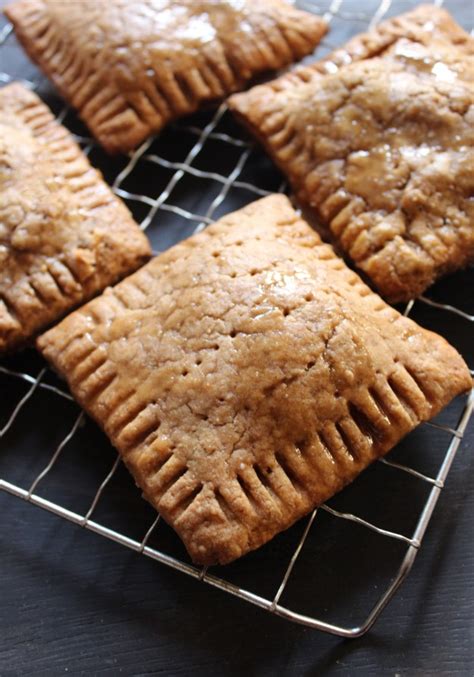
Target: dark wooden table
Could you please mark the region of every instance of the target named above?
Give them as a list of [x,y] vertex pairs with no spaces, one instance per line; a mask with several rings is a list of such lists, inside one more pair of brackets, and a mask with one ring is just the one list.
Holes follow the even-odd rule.
[[[294,675],[474,675],[474,490],[474,424],[470,422],[412,572],[370,633],[360,639],[346,641],[289,623],[43,511],[0,491],[0,676],[73,674]],[[379,574],[386,565],[386,551],[372,548],[354,557],[352,536],[341,540],[328,521],[329,539],[323,542],[313,535],[305,561],[296,578],[296,596],[310,606],[317,596],[334,601],[334,615],[351,597],[354,571],[361,562],[371,586],[365,578],[358,591],[361,607],[374,599]],[[45,391],[37,392],[0,443],[0,476],[28,489],[77,414],[75,406]],[[85,424],[38,490],[60,504],[84,510],[115,457],[112,450],[90,421]],[[412,500],[421,498],[404,477],[394,490],[385,484],[384,470],[373,468],[337,499],[336,503],[409,531]],[[124,471],[119,470],[104,505],[98,505],[99,517],[119,530],[126,527],[138,537],[137,515],[150,522],[151,511],[134,492]],[[461,350],[473,369],[474,343],[472,325],[456,316],[416,304],[414,319],[441,332]],[[232,570],[251,582],[253,574],[264,585],[287,555],[292,535],[287,535]],[[0,51],[0,70],[39,83],[38,92],[58,112],[63,104],[27,61],[12,39]],[[474,313],[474,270],[444,280],[430,291],[430,298]],[[191,233],[196,224],[172,212],[159,210],[148,232],[158,250]],[[205,214],[216,188],[185,175],[175,190],[172,201],[194,213]],[[165,167],[141,163],[124,186],[125,190],[156,196],[172,175]],[[380,2],[345,0],[346,17],[335,17],[329,42],[336,45],[365,26],[360,20],[352,22],[347,17],[365,12],[373,14]],[[445,449],[447,441],[442,432],[430,430],[397,452],[403,459],[426,463]],[[240,178],[264,188],[277,190],[282,178],[261,152],[254,150]],[[228,176],[238,151],[215,140],[194,166]],[[197,138],[177,130],[166,132],[150,149],[170,161],[179,162]],[[0,428],[28,385],[0,373]],[[125,158],[109,159],[95,146],[89,155],[110,182],[126,164]],[[0,364],[35,375],[43,363],[30,351]],[[214,216],[256,198],[239,190],[231,190]],[[448,0],[449,10],[466,26],[473,22],[470,2]],[[245,139],[236,125],[227,117],[218,130]],[[69,112],[65,123],[78,134],[88,134]],[[128,201],[137,219],[145,217],[144,203]],[[388,14],[406,9],[413,3],[394,2]],[[202,128],[210,117],[196,116],[190,123]],[[324,592],[325,582],[331,580],[337,594]],[[159,532],[172,547],[178,547],[170,534]],[[326,576],[318,593],[319,571]]]
[[263,675],[472,675],[474,670],[474,618],[473,589],[474,555],[473,533],[474,493],[472,489],[474,433],[472,425],[452,470],[436,513],[412,572],[371,633],[358,640],[342,640],[292,624],[214,590],[132,552],[4,494],[0,498],[0,675],[102,674]]
[[472,675],[474,670],[474,625],[473,590],[474,556],[472,516],[474,512],[474,494],[472,490],[474,433],[472,426],[453,468],[421,552],[408,579],[369,635],[357,640],[343,640],[288,623],[159,565],[154,562],[4,494],[0,496],[0,675],[106,674],[259,675]]

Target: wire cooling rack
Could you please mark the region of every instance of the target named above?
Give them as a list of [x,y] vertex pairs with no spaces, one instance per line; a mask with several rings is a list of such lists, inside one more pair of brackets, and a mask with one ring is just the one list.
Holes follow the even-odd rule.
[[[204,582],[280,616],[343,637],[358,637],[369,629],[410,570],[473,411],[474,393],[457,399],[437,419],[418,428],[387,457],[377,462],[347,489],[259,551],[226,568],[196,568],[189,560],[176,536],[139,496],[109,443],[77,407],[69,393],[32,350],[0,363],[0,489]],[[19,79],[38,92],[73,133],[94,165],[99,167],[117,194],[124,199],[151,239],[155,253],[204,228],[216,218],[270,192],[287,190],[282,177],[259,148],[255,147],[229,115],[224,106],[177,123],[127,157],[108,159],[68,107],[64,107],[39,72],[29,63],[16,42],[9,23],[0,24],[0,84]],[[440,283],[426,296],[408,303],[403,312],[450,339],[472,365],[474,308],[468,290],[472,287],[472,270]],[[334,0],[320,3],[300,2],[301,7],[324,15],[331,23],[331,31],[316,52],[318,57],[386,17],[410,9],[412,2]],[[446,6],[465,27],[470,20],[469,3],[454,0]]]

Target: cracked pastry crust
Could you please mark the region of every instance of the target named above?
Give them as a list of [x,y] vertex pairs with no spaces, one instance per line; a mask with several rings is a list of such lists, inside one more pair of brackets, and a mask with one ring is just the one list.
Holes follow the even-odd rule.
[[74,307],[137,268],[149,258],[150,248],[147,240],[121,201],[115,197],[98,172],[92,169],[83,153],[64,127],[57,123],[49,110],[36,95],[19,84],[12,84],[0,90],[0,355],[23,344]]
[[64,97],[74,106],[100,143],[110,152],[131,150],[171,120],[196,111],[203,103],[219,100],[239,89],[259,73],[280,68],[311,53],[327,30],[327,23],[317,16],[294,8],[285,0],[165,0],[159,3],[148,0],[129,2],[125,0],[76,0],[70,4],[53,0],[16,0],[5,9],[19,39],[30,56],[53,81]]
[[75,397],[106,431],[147,498],[180,535],[194,561],[203,564],[226,563],[261,545],[347,484],[372,461],[386,452],[421,421],[431,418],[457,394],[470,388],[471,378],[462,358],[445,340],[406,319],[370,290],[294,211],[285,195],[272,195],[230,215],[151,261],[142,269],[72,314],[37,340],[38,348],[67,381]]
[[340,251],[352,259],[386,298],[393,302],[407,300],[421,294],[436,278],[474,262],[474,55],[474,42],[443,9],[422,5],[414,11],[381,24],[376,30],[355,38],[322,61],[230,98],[230,107],[266,147],[273,159],[289,178],[299,199],[328,229],[327,233]]

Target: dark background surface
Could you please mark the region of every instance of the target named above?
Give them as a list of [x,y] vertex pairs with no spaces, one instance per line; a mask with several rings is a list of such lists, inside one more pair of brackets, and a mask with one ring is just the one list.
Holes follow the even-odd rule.
[[[0,675],[105,674],[257,674],[310,675],[315,674],[470,675],[474,673],[473,515],[474,425],[470,423],[412,572],[370,633],[361,639],[345,641],[285,621],[47,513],[5,493],[0,493]],[[319,512],[281,603],[290,608],[347,625],[361,623],[395,573],[405,551],[404,545]],[[79,412],[76,405],[41,387],[23,408],[11,429],[0,441],[0,477],[27,489],[70,429]],[[332,507],[353,512],[381,526],[411,535],[430,486],[378,463],[331,503]],[[116,456],[103,436],[89,420],[65,447],[53,469],[38,486],[37,493],[84,515]],[[242,561],[215,573],[254,592],[272,598],[303,527],[304,522]],[[97,521],[140,540],[153,520],[153,511],[139,497],[126,472],[120,466],[93,514]],[[446,433],[424,426],[393,451],[390,457],[434,476],[450,441]],[[473,325],[457,316],[416,303],[412,315],[422,325],[440,332],[462,351],[472,369],[474,365]],[[198,215],[206,213],[223,183],[185,173],[167,201]],[[33,81],[39,94],[59,113],[63,105],[11,38],[0,49],[0,71]],[[346,1],[333,21],[333,29],[318,54],[368,26],[364,15],[372,15],[381,3]],[[142,160],[121,186],[124,190],[156,199],[173,174],[174,168]],[[158,210],[148,231],[156,249],[161,249],[191,233],[198,221],[182,217],[170,210]],[[430,298],[474,313],[473,270],[444,280],[429,291]],[[212,138],[193,162],[195,169],[229,175],[244,149]],[[163,133],[148,150],[169,162],[182,162],[198,136],[180,125]],[[278,188],[282,178],[260,151],[254,150],[238,179],[272,191]],[[29,384],[0,372],[0,429]],[[109,159],[85,138],[82,144],[110,182],[126,164],[126,158]],[[186,560],[178,540],[165,525],[159,525],[150,544],[170,554]],[[213,213],[214,218],[257,197],[251,190],[233,187]],[[44,364],[32,351],[0,363],[14,370],[36,375]],[[462,25],[472,27],[472,3],[454,1],[445,3]],[[439,419],[454,426],[466,399],[458,398]],[[228,115],[215,131],[246,139]],[[150,206],[139,200],[127,200],[138,221],[146,216]],[[79,135],[88,135],[72,113],[66,113],[65,124]],[[206,113],[186,122],[201,129],[213,116]],[[387,16],[408,9],[413,3],[401,2],[390,5]],[[57,383],[48,371],[44,382]],[[329,1],[318,4],[327,10]]]

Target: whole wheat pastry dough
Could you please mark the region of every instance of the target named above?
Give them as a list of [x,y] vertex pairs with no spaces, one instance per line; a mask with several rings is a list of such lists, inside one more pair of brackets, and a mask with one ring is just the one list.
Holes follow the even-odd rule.
[[131,150],[151,134],[158,131],[169,121],[197,110],[204,103],[218,100],[243,87],[245,83],[261,72],[282,67],[311,53],[327,30],[327,23],[315,15],[294,8],[285,0],[136,0],[123,0],[59,2],[55,0],[16,0],[5,10],[27,52],[53,81],[63,95],[75,108],[103,146],[111,152]]
[[50,111],[35,94],[17,83],[0,89],[0,354],[18,347],[76,306],[141,265],[150,255],[149,244],[127,209],[103,181],[99,173],[93,169],[66,129],[55,121]]
[[147,498],[180,535],[195,562],[207,564],[228,562],[258,547],[343,487],[374,459],[386,452],[421,421],[433,416],[456,395],[470,387],[471,379],[464,361],[444,339],[419,327],[387,305],[360,280],[295,212],[286,197],[274,194],[222,219],[202,233],[175,246],[130,277],[74,313],[38,339],[38,347],[69,384],[74,396],[105,430]]
[[438,277],[474,262],[474,42],[443,10],[424,5],[410,13],[383,23],[371,33],[356,37],[325,60],[231,98],[230,106],[265,146],[274,160],[289,178],[301,202],[315,212],[340,250],[349,256],[391,302],[416,297]]

